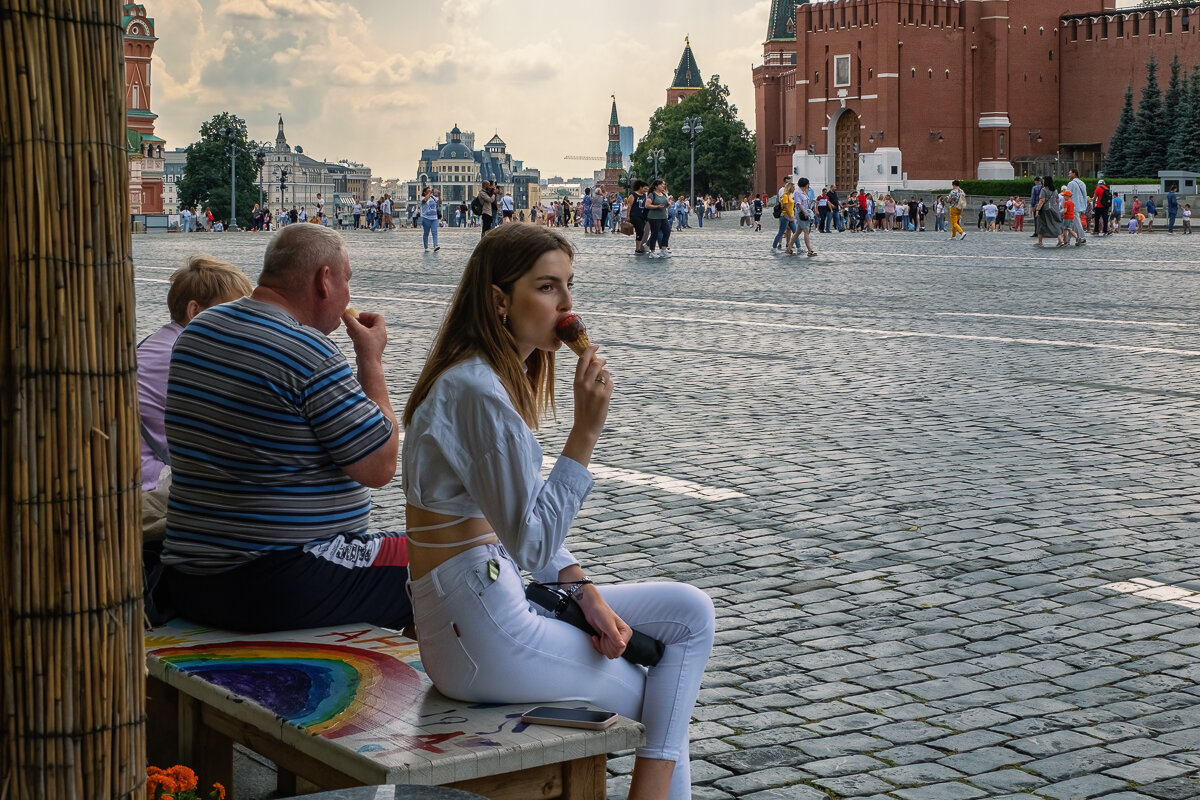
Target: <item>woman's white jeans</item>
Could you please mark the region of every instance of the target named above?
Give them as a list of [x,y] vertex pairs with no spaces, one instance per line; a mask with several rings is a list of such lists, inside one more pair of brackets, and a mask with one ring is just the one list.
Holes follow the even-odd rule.
[[[569,624],[547,616],[527,601],[520,572],[502,545],[490,543],[456,555],[421,578],[410,581],[422,662],[433,684],[446,696],[470,702],[525,703],[580,701],[641,721],[646,727],[646,745],[637,751],[638,756],[676,761],[669,797],[673,800],[691,798],[688,728],[713,640],[714,612],[710,598],[696,587],[672,582],[607,585],[598,588],[614,611],[632,627],[666,644],[661,662],[648,670],[621,659],[610,660],[595,651],[587,634]],[[488,561],[494,559],[499,565],[499,578],[490,579]]]

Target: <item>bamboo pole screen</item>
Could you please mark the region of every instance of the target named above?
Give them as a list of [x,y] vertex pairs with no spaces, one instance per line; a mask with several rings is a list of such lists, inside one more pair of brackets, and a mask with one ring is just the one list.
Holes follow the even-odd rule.
[[0,487],[4,509],[0,537],[0,796],[3,800],[141,797],[144,791],[145,727],[133,290],[124,107],[122,4],[116,0],[0,0],[0,254]]

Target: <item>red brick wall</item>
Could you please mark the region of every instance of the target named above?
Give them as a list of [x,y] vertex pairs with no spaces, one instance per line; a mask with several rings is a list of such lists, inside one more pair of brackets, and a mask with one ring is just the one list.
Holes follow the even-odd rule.
[[[1158,16],[1154,23],[1155,33],[1150,33],[1149,14],[1142,13],[1137,26],[1138,35],[1134,36],[1133,14],[1123,14],[1123,36],[1117,36],[1116,21],[1108,21],[1107,32],[1101,22],[1091,22],[1091,40],[1086,21],[1069,20],[1060,34],[1063,57],[1063,116],[1061,134],[1065,142],[1102,141],[1105,150],[1119,119],[1126,87],[1133,86],[1135,109],[1146,77],[1145,66],[1152,52],[1158,63],[1158,82],[1165,93],[1170,74],[1170,62],[1175,55],[1179,56],[1185,78],[1190,74],[1192,65],[1200,65],[1200,8],[1172,10],[1170,32],[1166,30],[1166,16]],[[1189,11],[1189,32],[1182,31],[1182,11]]]
[[[1114,0],[839,0],[830,3],[801,5],[797,9],[798,40],[793,43],[767,42],[764,57],[767,65],[754,70],[759,160],[756,176],[772,191],[771,171],[780,169],[788,137],[828,153],[827,122],[844,104],[862,117],[861,147],[865,153],[879,146],[902,148],[905,170],[913,180],[973,177],[982,158],[1010,159],[1054,154],[1060,143],[1108,142],[1120,113],[1125,85],[1132,80],[1136,92],[1143,83],[1145,58],[1154,50],[1162,68],[1159,80],[1166,86],[1166,66],[1177,51],[1186,67],[1200,63],[1200,11],[1193,9],[1188,33],[1181,32],[1180,10],[1173,11],[1171,34],[1160,15],[1152,35],[1143,11],[1138,37],[1132,37],[1131,11],[1113,12]],[[1092,22],[1093,40],[1086,40],[1085,25],[1063,16],[1082,14],[1126,18],[1124,39],[1116,38],[1111,21],[1109,39],[1100,39],[1100,23]],[[851,81],[848,87],[833,87],[834,55],[851,54]],[[783,79],[771,64],[773,51],[796,55],[796,76]],[[1008,129],[979,127],[981,116],[1009,117]],[[883,130],[883,141],[869,142],[870,133]]]

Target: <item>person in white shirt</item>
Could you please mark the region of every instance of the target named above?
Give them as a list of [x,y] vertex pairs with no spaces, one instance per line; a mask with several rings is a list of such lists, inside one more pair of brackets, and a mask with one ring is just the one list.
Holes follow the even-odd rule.
[[751,214],[750,205],[747,198],[743,197],[740,206],[740,226],[749,227],[751,224]]
[[[475,248],[404,413],[403,487],[406,494],[412,594],[425,672],[442,694],[466,702],[499,703],[585,702],[640,720],[646,725],[646,744],[636,752],[630,797],[681,800],[691,797],[688,726],[712,644],[714,619],[712,600],[698,588],[674,582],[592,584],[565,544],[567,533],[594,481],[586,468],[603,429],[614,388],[612,378],[594,344],[580,355],[574,371],[574,420],[560,455],[546,478],[541,477],[542,451],[532,431],[552,404],[557,324],[572,310],[573,248],[561,233],[535,225],[504,225],[484,236]],[[538,581],[568,587],[596,634],[592,636],[546,613],[527,599],[521,569]],[[648,668],[621,659],[634,629],[664,643],[662,658]]]

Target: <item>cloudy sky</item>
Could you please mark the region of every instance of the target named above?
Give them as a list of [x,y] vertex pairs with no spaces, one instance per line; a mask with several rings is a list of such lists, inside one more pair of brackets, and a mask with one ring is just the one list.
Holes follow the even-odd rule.
[[434,145],[454,124],[477,133],[477,146],[498,131],[511,153],[546,176],[588,175],[604,163],[563,160],[564,155],[602,156],[606,150],[610,95],[615,92],[621,124],[632,125],[639,140],[652,113],[662,103],[688,34],[704,80],[718,72],[749,128],[754,129],[751,66],[761,58],[770,0],[599,0],[584,11],[579,3],[547,0],[141,0],[157,26],[151,109],[159,116],[156,131],[173,149],[197,140],[199,124],[226,109],[247,120],[251,139],[274,141],[278,114],[283,113],[289,143],[320,159],[348,158],[369,165],[376,176],[414,178],[420,149]]

